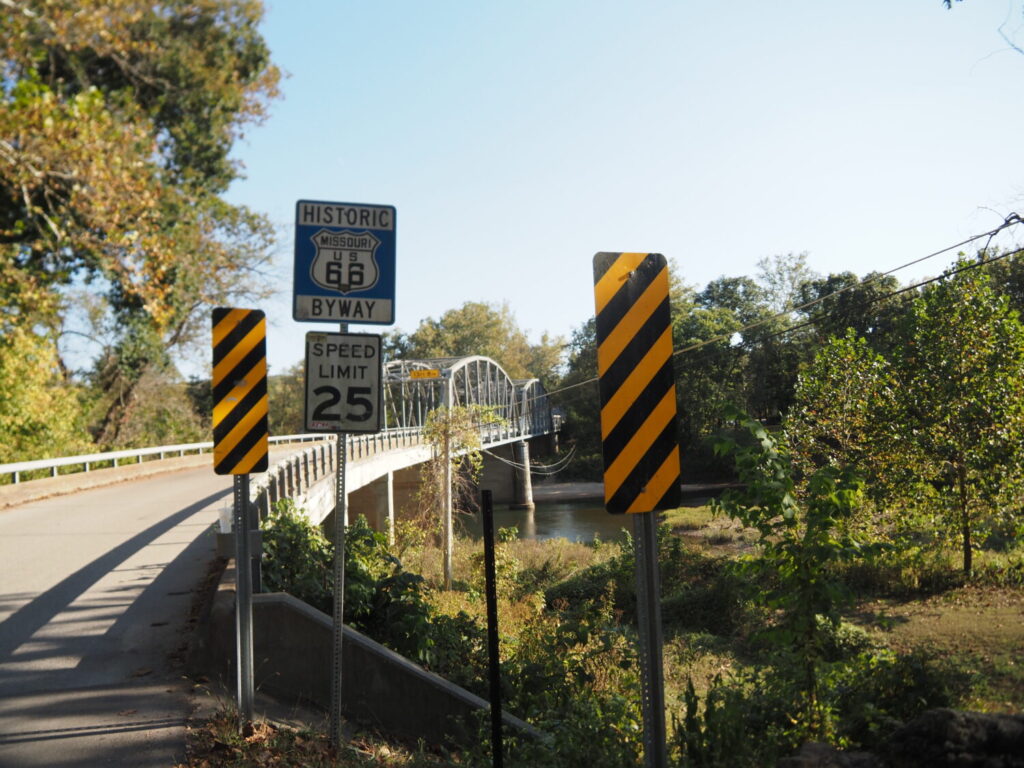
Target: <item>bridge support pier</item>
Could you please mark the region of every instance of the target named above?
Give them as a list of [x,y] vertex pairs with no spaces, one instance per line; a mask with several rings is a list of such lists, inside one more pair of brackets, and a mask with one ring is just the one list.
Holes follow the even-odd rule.
[[530,470],[530,461],[529,442],[521,441],[512,444],[513,465],[513,499],[510,509],[530,509],[534,508]]
[[364,515],[372,528],[377,531],[387,533],[389,544],[394,544],[395,520],[395,484],[393,472],[388,472],[367,485],[354,491],[349,494],[350,519],[353,519],[360,514]]

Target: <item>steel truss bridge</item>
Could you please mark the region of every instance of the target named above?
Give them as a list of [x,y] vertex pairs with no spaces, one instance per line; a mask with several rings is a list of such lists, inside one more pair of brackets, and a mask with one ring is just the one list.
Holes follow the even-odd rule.
[[[386,363],[383,371],[384,429],[381,433],[346,436],[348,455],[354,464],[353,490],[379,477],[378,472],[386,472],[429,459],[429,450],[422,440],[422,431],[430,412],[447,405],[469,407],[476,414],[482,446],[489,448],[554,433],[560,429],[560,419],[552,413],[548,395],[538,378],[513,380],[497,362],[483,355],[412,360],[397,360]],[[316,445],[279,462],[253,484],[254,500],[262,507],[283,496],[301,493],[324,475],[335,462],[333,440],[330,446],[323,445],[331,436],[325,433],[271,437],[271,443],[318,441]],[[23,475],[49,474],[56,483],[56,475],[138,464],[170,456],[209,452],[214,444],[205,442],[0,464],[0,476],[6,475],[16,484],[26,479]]]
[[488,357],[470,356],[412,360],[394,360],[384,365],[384,408],[386,428],[422,428],[430,411],[443,407],[474,407],[497,417],[501,423],[494,428],[482,427],[488,438],[496,430],[512,437],[529,437],[550,433],[558,428],[544,387],[537,378],[512,380],[498,363]]

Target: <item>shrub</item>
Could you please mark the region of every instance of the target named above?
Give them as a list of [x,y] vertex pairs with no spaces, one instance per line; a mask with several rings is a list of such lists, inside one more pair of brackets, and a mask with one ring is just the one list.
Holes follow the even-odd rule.
[[266,591],[284,591],[328,614],[333,612],[333,545],[316,525],[311,522],[295,505],[292,499],[282,499],[274,503],[269,515],[262,524],[263,557],[262,564],[262,577]]

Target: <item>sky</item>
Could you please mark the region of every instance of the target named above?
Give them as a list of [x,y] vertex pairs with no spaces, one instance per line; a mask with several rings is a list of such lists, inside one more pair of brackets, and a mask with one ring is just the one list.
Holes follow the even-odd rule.
[[[565,337],[594,314],[592,256],[599,251],[659,252],[674,260],[684,281],[699,288],[719,276],[756,275],[758,260],[778,254],[807,252],[810,267],[820,273],[885,271],[994,228],[1012,211],[1024,212],[1024,54],[1010,49],[999,30],[1024,47],[1021,0],[964,0],[947,12],[940,0],[649,1],[529,0],[511,2],[267,0],[262,32],[285,79],[266,123],[249,127],[233,153],[246,169],[227,197],[267,215],[280,232],[273,280],[279,292],[259,306],[267,312],[270,373],[280,373],[303,359],[305,332],[335,330],[335,325],[292,320],[295,203],[301,199],[396,206],[396,324],[351,327],[360,332],[414,331],[419,323],[473,300],[507,305],[534,341],[544,332]],[[941,272],[956,256],[952,252],[895,275],[904,283]]]

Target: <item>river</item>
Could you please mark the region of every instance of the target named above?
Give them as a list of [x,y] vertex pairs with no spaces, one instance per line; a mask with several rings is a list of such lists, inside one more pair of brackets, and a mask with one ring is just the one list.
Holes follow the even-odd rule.
[[[632,529],[630,515],[611,515],[603,507],[603,487],[601,483],[578,482],[580,483],[537,484],[534,488],[535,509],[511,510],[504,505],[496,505],[494,512],[494,530],[516,526],[520,538],[537,540],[559,538],[590,543],[596,534],[602,541],[622,539],[624,531]],[[478,515],[470,519],[465,517],[462,522],[471,535],[478,538],[481,534],[481,526]],[[706,504],[706,497],[684,498],[683,506]]]

